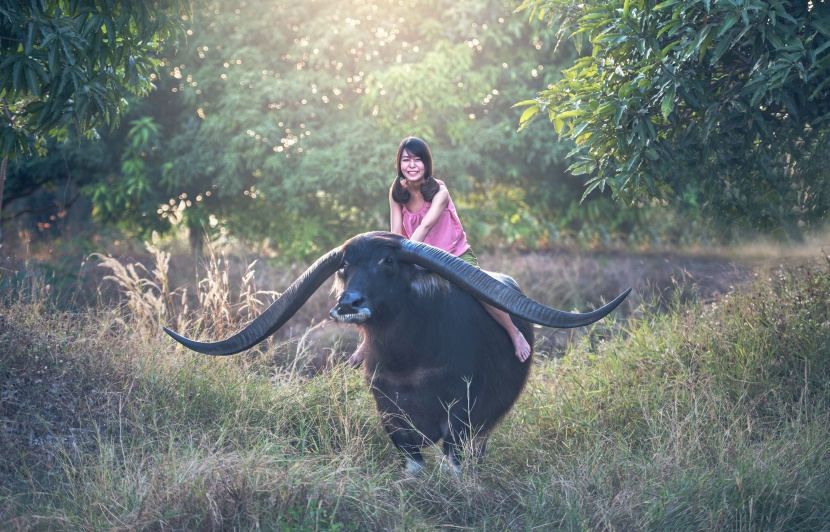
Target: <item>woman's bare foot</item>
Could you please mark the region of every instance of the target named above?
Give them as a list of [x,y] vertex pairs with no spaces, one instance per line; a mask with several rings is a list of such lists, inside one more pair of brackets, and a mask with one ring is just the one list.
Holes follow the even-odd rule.
[[529,358],[532,349],[524,336],[513,323],[509,315],[505,312],[482,302],[481,304],[485,309],[505,330],[508,334],[514,346],[515,354],[520,362],[524,362]]
[[528,359],[531,353],[531,347],[521,332],[515,329],[515,335],[511,338],[513,342],[515,350],[515,354],[519,361],[524,362]]

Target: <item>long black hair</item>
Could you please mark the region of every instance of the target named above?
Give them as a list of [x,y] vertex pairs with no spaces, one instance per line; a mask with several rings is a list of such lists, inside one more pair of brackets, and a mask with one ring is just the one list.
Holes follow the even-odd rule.
[[439,191],[440,187],[433,174],[433,161],[430,149],[426,142],[419,138],[410,136],[406,138],[401,142],[397,151],[396,160],[396,176],[392,185],[392,197],[395,202],[404,205],[410,200],[410,192],[402,186],[401,181],[404,178],[401,167],[401,160],[404,150],[413,156],[420,158],[424,164],[425,172],[424,182],[420,189],[425,201],[431,202],[436,193]]

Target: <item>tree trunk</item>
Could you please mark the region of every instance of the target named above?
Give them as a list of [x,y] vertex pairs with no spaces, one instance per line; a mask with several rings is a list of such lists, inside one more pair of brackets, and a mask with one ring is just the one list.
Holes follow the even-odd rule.
[[2,212],[3,192],[4,188],[7,169],[8,161],[8,157],[4,157],[0,166],[0,244],[2,244],[4,240],[3,230],[2,225]]
[[186,222],[188,228],[190,247],[191,245],[191,250],[196,256],[201,257],[204,253],[204,231],[201,226],[188,218]]

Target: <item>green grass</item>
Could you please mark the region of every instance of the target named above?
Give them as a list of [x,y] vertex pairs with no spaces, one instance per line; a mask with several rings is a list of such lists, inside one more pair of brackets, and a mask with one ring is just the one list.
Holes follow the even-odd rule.
[[526,392],[492,437],[483,466],[457,475],[437,467],[437,455],[428,455],[428,469],[417,478],[403,474],[399,457],[382,431],[362,376],[341,364],[321,372],[307,371],[303,364],[313,356],[302,341],[277,342],[263,352],[215,359],[185,352],[167,338],[126,319],[123,311],[104,308],[64,314],[41,303],[36,290],[7,292],[0,315],[0,530],[131,529],[425,530],[437,528],[491,530],[607,529],[624,530],[830,530],[830,276],[827,265],[812,264],[770,273],[713,302],[674,303],[666,313],[643,307],[629,321],[581,337],[562,357],[538,356]]

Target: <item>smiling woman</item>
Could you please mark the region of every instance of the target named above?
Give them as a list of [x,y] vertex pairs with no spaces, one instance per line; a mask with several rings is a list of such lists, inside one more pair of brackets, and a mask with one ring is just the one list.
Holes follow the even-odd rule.
[[[407,137],[399,145],[396,156],[396,177],[390,190],[390,219],[391,231],[416,241],[428,243],[456,255],[463,253],[467,249],[449,249],[439,244],[446,243],[444,232],[438,232],[428,239],[428,234],[445,207],[451,204],[448,191],[442,182],[434,178],[433,160],[431,152],[425,141],[415,137]],[[467,242],[453,205],[451,206],[451,217],[456,221],[454,235],[456,241],[463,236],[462,248]],[[423,214],[416,222],[409,216],[430,208],[434,202],[435,208],[425,221]],[[419,225],[421,230],[415,234]]]
[[[390,215],[390,231],[414,242],[421,242],[442,250],[478,268],[478,261],[469,243],[446,185],[434,177],[432,155],[427,143],[417,137],[407,137],[400,143],[396,157],[396,176],[389,193]],[[506,312],[481,302],[484,308],[508,334],[513,345],[516,358],[523,363],[531,355],[531,345]],[[349,363],[354,366],[362,363],[365,347],[365,340],[350,358]]]
[[421,158],[411,154],[407,151],[402,155],[400,163],[401,168],[405,173],[404,185],[406,180],[414,182],[425,177],[424,164]]

